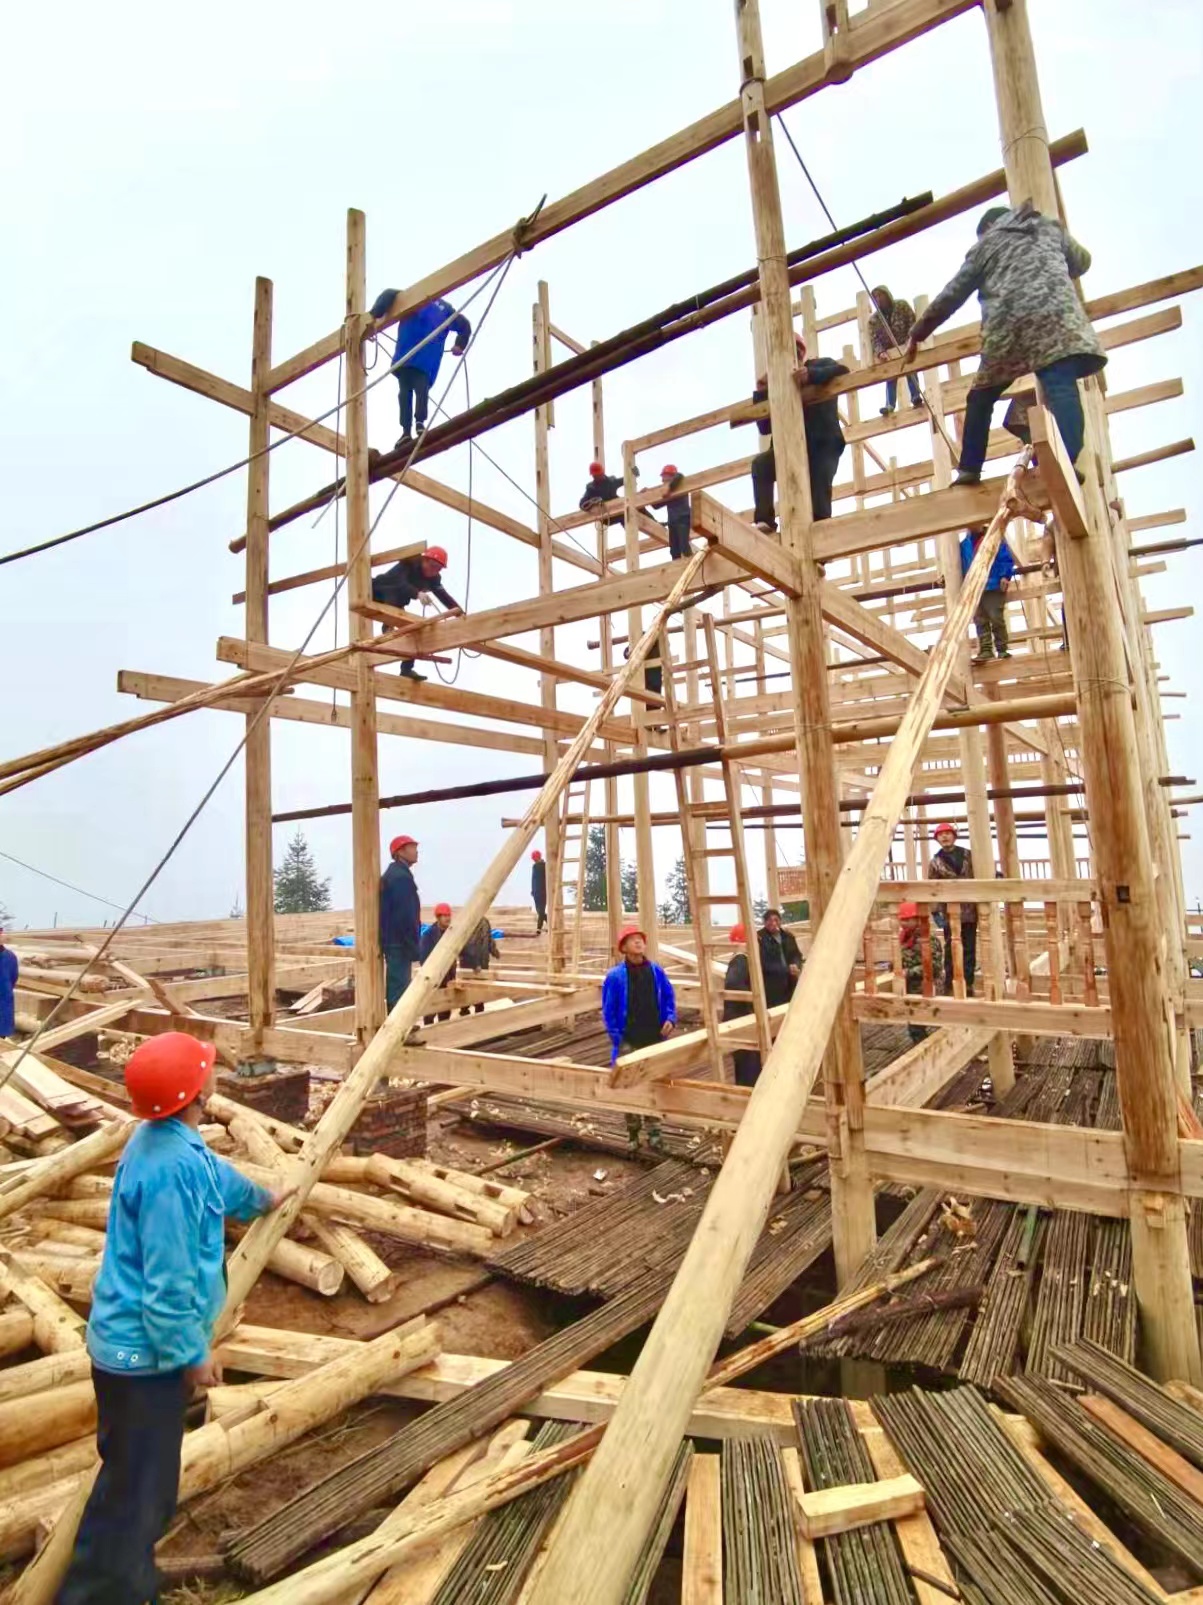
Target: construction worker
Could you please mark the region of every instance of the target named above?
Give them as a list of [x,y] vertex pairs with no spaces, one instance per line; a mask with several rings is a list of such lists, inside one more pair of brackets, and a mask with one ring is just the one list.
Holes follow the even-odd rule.
[[[421,553],[402,560],[372,581],[372,594],[374,601],[401,609],[416,600],[434,596],[447,611],[447,616],[462,616],[463,610],[442,586],[441,577],[448,563],[447,552],[441,546],[431,546]],[[413,658],[400,663],[400,675],[423,682],[428,677],[415,671]]]
[[[817,520],[829,518],[832,512],[832,488],[840,457],[845,445],[836,398],[806,400],[803,410],[813,518]],[[774,533],[777,528],[774,506],[776,475],[774,450],[771,440],[771,419],[767,417],[756,420],[761,435],[770,437],[769,443],[753,461],[754,521],[764,533]],[[800,382],[805,385],[821,386],[849,372],[846,366],[829,358],[807,359],[805,341],[795,335]],[[752,396],[753,402],[764,402],[768,399],[767,378],[762,375]]]
[[[972,853],[957,844],[957,827],[949,822],[940,822],[932,832],[938,848],[928,864],[928,878],[944,879],[973,878]],[[966,995],[971,997],[976,967],[976,947],[978,912],[976,904],[966,903],[960,907],[961,938]],[[947,938],[944,949],[945,992],[951,995],[953,987],[953,947],[946,905],[940,904],[932,911],[945,926]]]
[[[923,989],[924,971],[922,948],[922,923],[918,905],[910,900],[899,905],[899,929],[902,963],[907,994],[921,994]],[[938,933],[931,931],[929,941],[933,992],[937,984],[935,978],[942,966],[942,950]],[[907,1028],[912,1042],[922,1041],[928,1034],[926,1026],[911,1022]]]
[[421,958],[420,898],[411,867],[418,861],[419,843],[409,835],[398,835],[389,844],[390,863],[382,877],[380,885],[380,943],[385,963],[387,1008],[390,1013],[410,983],[414,963]]
[[956,484],[978,484],[986,456],[994,405],[1009,385],[1029,372],[1036,374],[1071,461],[1076,462],[1084,442],[1084,419],[1077,379],[1099,372],[1108,360],[1087,316],[1073,281],[1090,268],[1091,254],[1069,236],[1060,221],[1042,214],[1027,200],[1019,208],[995,207],[985,212],[977,227],[978,238],[957,273],[933,300],[911,329],[905,356],[913,360],[918,347],[977,291],[981,307],[982,356],[968,395]]
[[[880,285],[871,292],[875,310],[870,319],[870,334],[872,355],[875,363],[898,357],[904,350],[916,317],[910,301],[895,298],[886,286]],[[886,380],[886,404],[879,410],[882,417],[893,415],[896,408],[898,385],[897,377]],[[908,374],[906,378],[912,405],[921,405],[921,393],[917,374]]]
[[[501,957],[488,916],[482,916],[474,928],[472,934],[462,948],[459,959],[460,968],[464,971],[479,975],[487,975],[490,959]],[[484,1001],[461,1008],[461,1016],[474,1012],[484,1012]]]
[[[974,664],[982,664],[996,656],[1001,659],[1010,658],[1006,613],[1007,593],[1017,568],[1013,554],[1004,535],[994,559],[974,617],[979,649],[973,659]],[[960,558],[963,577],[967,573],[984,536],[986,525],[966,531],[960,542]]]
[[621,1054],[651,1045],[671,1035],[675,1029],[676,1007],[674,990],[665,971],[646,957],[647,937],[638,927],[630,926],[620,932],[617,943],[620,961],[605,975],[602,992],[602,1017],[612,1043],[612,1065]]
[[675,494],[683,482],[685,476],[672,464],[666,464],[661,471],[661,482],[664,492],[664,504],[666,511],[671,559],[678,560],[691,556],[691,520],[689,495]]
[[97,1408],[97,1449],[102,1463],[78,1528],[73,1556],[57,1598],[61,1605],[136,1605],[159,1598],[161,1580],[153,1554],[176,1509],[185,1414],[193,1389],[217,1386],[222,1376],[210,1348],[214,1327],[226,1299],[224,1219],[251,1220],[278,1207],[295,1189],[268,1190],[250,1181],[207,1148],[199,1133],[204,1098],[212,1090],[216,1047],[181,1032],[170,1032],[144,1040],[127,1062],[123,1078],[138,1120],[115,1172],[102,1264],[93,1288],[86,1338]]
[[[426,428],[429,390],[436,380],[443,357],[447,335],[452,332],[456,338],[452,354],[457,357],[465,354],[471,335],[471,324],[445,300],[438,299],[427,304],[403,319],[396,325],[393,369],[398,381],[401,434],[396,443],[397,449],[412,443],[416,411],[416,426],[419,433]],[[399,292],[389,288],[377,298],[371,309],[373,319],[379,320],[387,316]]]
[[[592,461],[589,466],[589,479],[579,503],[582,511],[597,511],[607,502],[622,496],[624,492],[624,482],[621,477],[606,475],[604,465],[599,461]],[[610,517],[607,521],[609,525],[621,524],[625,521],[622,513]]]
[[547,867],[540,850],[536,849],[531,852],[532,867],[531,874],[531,895],[537,917],[537,935],[542,933],[547,917]]
[[[452,910],[448,903],[442,902],[435,905],[433,922],[422,930],[420,940],[420,956],[423,963],[431,956],[451,922]],[[445,986],[454,981],[457,973],[457,960],[453,956],[439,979],[439,986]],[[424,1024],[429,1025],[436,1019],[441,1022],[451,1019],[451,1011],[447,1010],[424,1018]]]
[[[729,939],[737,948],[728,963],[724,979],[724,992],[751,992],[750,966],[746,948],[746,931],[743,923],[737,923],[730,930]],[[754,1086],[760,1075],[762,1064],[760,1051],[745,1049],[734,1049],[733,1058],[736,1085],[747,1087]],[[754,1011],[753,1002],[728,997],[724,999],[722,1019],[726,1021],[751,1016]]]
[[15,989],[19,972],[19,964],[16,953],[6,945],[6,931],[0,926],[0,1038],[10,1038],[15,1030]]
[[758,938],[762,972],[768,1005],[774,1007],[789,1002],[793,995],[803,964],[802,954],[795,937],[783,928],[780,910],[768,909],[764,915]]

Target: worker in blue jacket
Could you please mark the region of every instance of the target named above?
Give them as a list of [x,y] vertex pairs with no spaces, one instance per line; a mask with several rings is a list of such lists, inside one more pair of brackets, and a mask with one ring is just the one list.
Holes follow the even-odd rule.
[[626,927],[619,935],[617,947],[622,960],[605,975],[602,991],[602,1016],[613,1047],[611,1063],[626,1052],[651,1045],[674,1034],[676,1019],[676,1007],[673,987],[665,971],[646,957],[646,934],[636,927]]
[[[1006,597],[1017,567],[1013,554],[1004,536],[993,562],[974,619],[979,648],[973,659],[974,664],[985,663],[996,656],[1001,659],[1011,658],[1006,620]],[[967,531],[960,543],[962,577],[967,573],[985,533],[985,525]]]
[[420,899],[412,869],[418,858],[419,843],[409,835],[399,835],[390,842],[390,863],[381,880],[380,888],[379,939],[385,963],[387,1007],[390,1013],[411,981],[413,965],[421,959],[420,943],[421,935]]
[[0,1038],[11,1037],[15,1029],[15,989],[19,972],[19,964],[16,954],[5,943],[6,931],[0,926]]
[[[463,356],[471,336],[470,321],[444,300],[436,299],[399,321],[395,331],[394,371],[398,380],[401,435],[395,445],[399,448],[412,442],[415,421],[419,433],[426,427],[429,390],[436,380],[443,356],[447,335],[453,332],[455,339],[452,355]],[[386,317],[400,291],[388,289],[379,296],[371,308],[371,316],[377,320]]]
[[101,1466],[84,1512],[57,1605],[139,1605],[158,1596],[160,1582],[153,1551],[175,1512],[186,1410],[192,1388],[216,1386],[222,1378],[209,1346],[225,1300],[224,1223],[227,1216],[248,1221],[279,1206],[295,1189],[269,1191],[251,1182],[206,1147],[198,1129],[205,1097],[212,1087],[215,1047],[183,1033],[171,1032],[143,1041],[125,1066],[125,1084],[138,1119],[115,1175],[106,1241],[86,1333],[98,1414],[97,1443]]

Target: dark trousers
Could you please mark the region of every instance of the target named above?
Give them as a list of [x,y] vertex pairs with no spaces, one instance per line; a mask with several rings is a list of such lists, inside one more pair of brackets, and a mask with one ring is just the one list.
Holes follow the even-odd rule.
[[537,917],[537,934],[541,933],[546,922],[547,916],[546,903],[535,903],[535,909]]
[[[842,440],[839,444],[824,442],[808,447],[812,513],[815,520],[831,518],[832,512],[832,488],[843,446]],[[753,459],[752,474],[754,498],[754,522],[775,525],[774,495],[775,487],[775,455],[771,447]]]
[[752,1050],[736,1050],[733,1054],[735,1081],[736,1085],[749,1088],[755,1086],[761,1073],[762,1065],[760,1053]]
[[[886,381],[886,404],[892,411],[896,406],[897,402],[898,384],[897,378],[892,378]],[[906,375],[911,401],[917,405],[921,402],[921,393],[918,378],[914,373]]]
[[973,621],[977,632],[979,656],[987,657],[996,654],[1001,657],[1008,652],[1009,642],[1005,611],[1005,594],[999,589],[984,591]]
[[669,520],[668,526],[670,555],[673,560],[686,558],[691,555],[690,524],[688,518],[681,520]]
[[386,982],[386,1005],[390,1013],[410,983],[413,967],[413,960],[404,956],[404,949],[398,946],[385,946],[384,951]]
[[428,401],[430,380],[424,371],[413,365],[395,370],[399,388],[399,406],[400,420],[404,434],[412,433],[416,413],[416,423],[419,431],[425,427],[427,421]]
[[[971,992],[976,969],[977,920],[967,921],[963,920],[961,926],[961,936],[964,976],[967,993]],[[953,985],[953,959],[950,921],[947,928],[944,955],[945,988],[947,995],[952,995]]]
[[156,1597],[161,1581],[154,1560],[154,1546],[167,1529],[176,1508],[185,1413],[188,1391],[182,1369],[156,1376],[115,1375],[92,1368],[98,1411],[97,1445],[102,1464],[80,1524],[72,1559],[56,1605],[140,1605]]
[[[1082,369],[1081,358],[1067,357],[1037,372],[1045,400],[1055,419],[1071,462],[1076,461],[1082,449],[1084,437],[1084,414],[1077,381]],[[984,386],[970,390],[965,413],[959,469],[980,472],[985,460],[994,406],[1007,386]]]
[[[473,979],[487,978],[487,970],[479,971],[470,966],[464,965],[461,957],[461,969],[465,972],[464,979]],[[462,1006],[459,1012],[461,1017],[476,1013],[483,1013],[485,1006],[483,1002]]]

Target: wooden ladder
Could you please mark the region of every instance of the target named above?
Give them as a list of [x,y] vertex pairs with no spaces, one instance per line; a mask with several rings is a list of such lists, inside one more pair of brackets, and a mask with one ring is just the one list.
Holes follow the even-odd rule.
[[[553,955],[552,969],[579,973],[582,947],[584,900],[589,823],[590,781],[571,782],[564,792],[560,820],[560,861],[557,867],[555,920],[550,947]],[[579,823],[569,821],[574,814],[579,814]]]
[[[760,1052],[766,1056],[771,1045],[765,992],[747,874],[745,839],[740,815],[741,787],[738,763],[724,760],[721,769],[730,838],[726,845],[696,847],[693,825],[700,824],[699,838],[706,842],[707,813],[691,800],[684,768],[673,771],[682,826],[683,852],[698,963],[700,998],[715,1079],[725,1080],[723,1044],[715,1029],[721,1016],[722,995],[712,968],[714,952],[731,948],[726,934],[713,929],[709,918],[712,906],[737,903],[745,930],[754,1015]],[[728,735],[713,616],[707,613],[703,618],[717,741],[726,745]],[[664,667],[664,693],[670,748],[680,752],[682,744],[668,643],[661,635],[661,654]],[[726,859],[734,863],[735,895],[704,890],[708,877],[703,875],[703,862]]]

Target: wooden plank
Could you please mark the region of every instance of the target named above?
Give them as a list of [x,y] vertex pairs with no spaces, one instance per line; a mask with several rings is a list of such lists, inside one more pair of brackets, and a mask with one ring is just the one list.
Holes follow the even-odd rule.
[[798,1501],[798,1512],[803,1533],[813,1541],[884,1521],[912,1515],[925,1508],[925,1495],[921,1484],[908,1472],[874,1482],[821,1489],[803,1493]]
[[712,1454],[696,1454],[691,1463],[687,1490],[682,1567],[681,1605],[723,1605],[723,1545],[720,1456]]
[[866,1084],[866,1101],[879,1107],[920,1107],[935,1095],[976,1056],[985,1049],[994,1033],[993,1027],[946,1027],[929,1036],[871,1077]]
[[[918,1605],[947,1605],[948,1597],[959,1598],[954,1577],[926,1508],[898,1518],[892,1523],[904,1560],[909,1570]],[[866,1425],[858,1421],[858,1428],[878,1477],[883,1479],[896,1477],[906,1471],[903,1463],[883,1429],[876,1425]]]
[[1203,1473],[1112,1400],[1098,1395],[1086,1394],[1078,1400],[1089,1415],[1129,1448],[1166,1477],[1196,1502],[1203,1504]]
[[1082,539],[1089,534],[1082,491],[1054,418],[1041,404],[1029,408],[1029,424],[1033,443],[1037,446],[1040,465],[1040,476],[1059,525],[1066,535]]
[[782,1450],[782,1463],[788,1488],[794,1499],[793,1507],[798,1568],[802,1589],[803,1605],[825,1605],[825,1601],[815,1544],[802,1532],[800,1520],[797,1514],[798,1503],[805,1493],[799,1450],[792,1446]]
[[988,480],[979,485],[954,487],[818,522],[815,528],[816,556],[823,562],[881,548],[899,545],[987,523],[997,506],[1000,482]]

